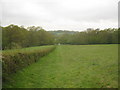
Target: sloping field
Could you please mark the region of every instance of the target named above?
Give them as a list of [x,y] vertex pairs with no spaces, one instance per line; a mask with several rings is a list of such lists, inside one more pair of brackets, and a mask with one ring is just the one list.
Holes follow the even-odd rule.
[[13,88],[117,88],[118,86],[118,52],[117,45],[60,45],[52,52],[46,56],[42,58],[36,62],[13,75],[10,77],[12,78],[10,82],[6,83],[3,85],[4,87]]

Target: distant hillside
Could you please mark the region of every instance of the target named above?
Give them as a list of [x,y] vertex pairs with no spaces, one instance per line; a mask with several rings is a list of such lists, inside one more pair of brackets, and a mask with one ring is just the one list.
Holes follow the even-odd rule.
[[79,31],[74,31],[62,30],[59,30],[55,31],[47,31],[53,34],[54,35],[58,35],[69,34],[73,34],[78,32]]

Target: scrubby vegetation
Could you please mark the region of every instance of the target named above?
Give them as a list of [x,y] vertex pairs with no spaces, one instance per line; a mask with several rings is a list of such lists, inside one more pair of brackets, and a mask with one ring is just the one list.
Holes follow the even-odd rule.
[[3,81],[4,83],[7,79],[7,82],[10,78],[9,75],[15,73],[19,70],[22,69],[22,68],[27,66],[34,62],[37,62],[41,57],[46,55],[50,52],[55,49],[55,46],[48,46],[44,47],[36,47],[23,49],[11,50],[3,51],[2,56],[2,69],[3,77]]

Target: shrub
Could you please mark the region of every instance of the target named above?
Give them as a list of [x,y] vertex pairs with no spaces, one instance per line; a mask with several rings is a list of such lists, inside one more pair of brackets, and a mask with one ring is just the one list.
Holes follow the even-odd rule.
[[5,47],[5,49],[18,49],[22,48],[21,45],[20,45],[16,43],[12,42],[12,43]]
[[3,52],[2,55],[2,70],[3,76],[2,74],[3,79],[3,83],[4,82],[10,79],[9,76],[10,74],[15,73],[19,70],[33,63],[33,62],[37,62],[35,61],[39,60],[39,58],[44,56],[47,55],[47,54],[55,49],[55,46],[50,46],[52,47],[44,48],[45,49],[30,50],[12,53],[7,53]]

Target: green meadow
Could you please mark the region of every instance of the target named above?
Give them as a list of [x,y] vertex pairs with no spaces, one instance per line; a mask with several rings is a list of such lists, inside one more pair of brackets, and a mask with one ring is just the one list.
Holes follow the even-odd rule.
[[[11,79],[9,82],[5,82],[3,85],[4,88],[117,88],[118,86],[118,45],[116,44],[106,44],[102,45],[58,45],[55,50],[51,52],[47,55],[39,59],[37,62],[33,63],[30,65],[15,73],[10,75]],[[29,48],[28,50],[32,49],[33,48]],[[37,46],[36,49],[38,48]]]

